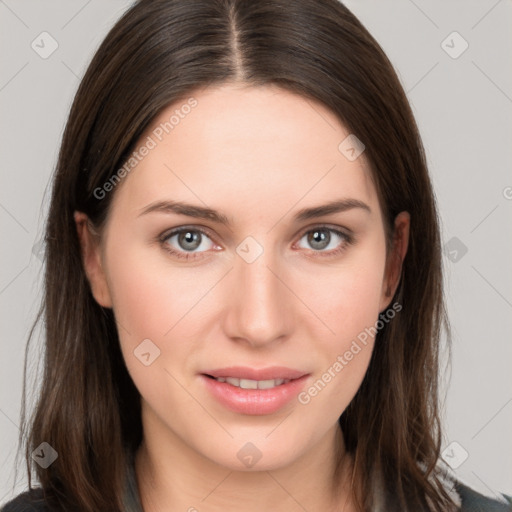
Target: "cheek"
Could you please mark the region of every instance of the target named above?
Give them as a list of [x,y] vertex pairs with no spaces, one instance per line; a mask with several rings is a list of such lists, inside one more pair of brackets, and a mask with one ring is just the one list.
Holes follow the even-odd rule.
[[116,318],[128,332],[135,336],[149,338],[162,339],[173,327],[201,298],[207,285],[199,286],[197,274],[169,264],[160,248],[133,244],[120,235],[118,240],[113,240],[108,254],[107,263],[109,282]]
[[[308,305],[316,311],[331,331],[329,335],[319,335],[315,336],[314,357],[319,363],[317,367],[318,372],[315,379],[299,400],[304,405],[310,404],[310,412],[331,409],[333,418],[347,407],[360,386],[368,367],[372,352],[377,331],[376,327],[379,317],[385,262],[384,251],[375,246],[376,251],[360,252],[357,259],[335,272],[331,272],[323,278],[321,273],[317,274],[314,281],[317,292],[309,295]],[[308,283],[310,289],[314,280]]]
[[382,290],[385,267],[385,251],[379,244],[375,244],[367,250],[359,252],[335,269],[322,269],[309,277],[301,279],[302,292],[308,298],[308,303],[326,323],[331,331],[331,335],[326,338],[330,341],[326,346],[327,350],[331,349],[341,350],[351,340],[368,327],[373,326],[378,319],[382,296]]
[[152,264],[150,252],[127,247],[124,251],[119,244],[118,249],[111,252],[110,257],[109,286],[112,294],[114,313],[116,318],[122,354],[129,374],[144,399],[155,406],[155,410],[161,409],[162,418],[169,404],[185,416],[193,409],[190,398],[180,385],[183,380],[179,373],[184,370],[184,363],[195,351],[190,331],[186,329],[187,321],[187,312],[200,300],[201,294],[190,273],[184,273],[166,266]]
[[128,369],[137,373],[141,371],[140,351],[139,346],[147,348],[143,353],[150,352],[150,362],[157,354],[153,368],[160,365],[164,358],[166,347],[180,326],[180,321],[200,298],[201,294],[190,272],[186,273],[164,264],[165,260],[160,255],[158,261],[154,255],[159,253],[155,247],[147,248],[128,243],[119,235],[116,239],[112,238],[110,246],[107,251],[108,284],[112,298],[114,311],[122,350]]

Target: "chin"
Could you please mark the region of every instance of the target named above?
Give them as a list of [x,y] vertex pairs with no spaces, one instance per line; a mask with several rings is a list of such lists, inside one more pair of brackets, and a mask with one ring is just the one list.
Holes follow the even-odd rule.
[[301,451],[297,451],[297,443],[291,443],[287,446],[276,440],[278,442],[271,442],[255,435],[253,441],[243,441],[235,440],[230,440],[229,443],[217,444],[225,447],[220,454],[217,450],[211,453],[211,445],[207,453],[202,453],[214,463],[232,471],[256,472],[261,471],[271,471],[280,469],[294,463],[300,456]]

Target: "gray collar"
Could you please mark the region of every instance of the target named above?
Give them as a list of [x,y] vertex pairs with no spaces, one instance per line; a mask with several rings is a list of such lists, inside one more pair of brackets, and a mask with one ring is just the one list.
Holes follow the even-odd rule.
[[124,512],[143,512],[143,509],[140,500],[135,472],[135,451],[130,451],[128,454],[128,464],[126,476],[124,496],[123,497]]

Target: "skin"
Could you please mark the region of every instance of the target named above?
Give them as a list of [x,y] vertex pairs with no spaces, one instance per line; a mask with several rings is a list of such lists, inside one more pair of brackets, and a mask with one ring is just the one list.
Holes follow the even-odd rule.
[[[409,237],[409,213],[403,212],[396,218],[391,250],[387,254],[382,211],[364,154],[350,162],[337,148],[349,133],[334,114],[320,104],[272,86],[250,87],[227,84],[194,93],[198,105],[117,185],[106,225],[100,236],[94,236],[83,213],[74,213],[82,246],[84,266],[96,301],[115,312],[122,351],[129,372],[141,394],[144,440],[135,457],[137,477],[144,511],[245,511],[354,510],[347,477],[351,465],[337,421],[354,396],[366,372],[373,347],[373,339],[306,405],[295,399],[276,413],[264,415],[239,414],[226,409],[210,395],[198,374],[208,369],[239,365],[257,368],[280,365],[310,373],[304,390],[318,380],[366,327],[374,326],[379,314],[388,307],[398,284]],[[147,205],[159,200],[183,201],[222,212],[233,222],[230,228],[214,222],[165,211],[140,214]],[[188,245],[179,245],[178,235],[159,243],[158,236],[180,226],[204,228],[208,233],[190,261],[177,258],[164,249],[166,245],[186,255]],[[321,205],[335,199],[354,199],[364,202],[370,209],[356,208],[300,222],[292,219],[301,208]],[[353,233],[353,244],[327,230],[332,237],[324,249],[307,238],[307,231],[323,225]],[[149,339],[160,349],[160,356],[146,367],[133,353],[143,339]],[[235,251],[248,235],[262,246],[264,252],[250,264]],[[261,459],[250,469],[239,460],[236,453],[249,441],[261,452]],[[336,448],[344,457],[338,496],[331,488]],[[141,143],[184,102],[177,102],[164,110],[141,138]],[[324,256],[341,247],[341,253]]]

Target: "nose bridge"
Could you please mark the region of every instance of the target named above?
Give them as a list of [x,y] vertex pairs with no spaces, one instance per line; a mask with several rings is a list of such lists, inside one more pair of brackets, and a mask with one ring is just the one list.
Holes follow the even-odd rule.
[[253,345],[260,345],[268,343],[288,333],[289,307],[286,289],[279,278],[279,267],[272,248],[266,247],[254,240],[246,239],[238,246],[230,288],[228,292],[231,296],[228,300],[229,306],[228,319],[229,335],[238,338],[242,338]]

